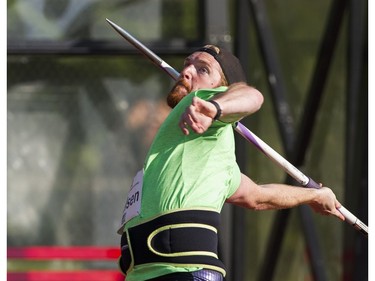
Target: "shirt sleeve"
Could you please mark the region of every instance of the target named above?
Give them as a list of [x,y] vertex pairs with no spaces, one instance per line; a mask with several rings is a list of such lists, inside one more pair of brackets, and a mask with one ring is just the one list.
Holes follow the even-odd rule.
[[232,170],[231,180],[230,181],[227,197],[228,198],[232,196],[238,188],[240,184],[241,180],[241,172],[238,166],[239,165],[235,165]]

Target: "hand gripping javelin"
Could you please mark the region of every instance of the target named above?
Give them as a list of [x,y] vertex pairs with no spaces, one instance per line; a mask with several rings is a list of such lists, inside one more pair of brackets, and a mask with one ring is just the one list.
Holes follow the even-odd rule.
[[[238,121],[235,125],[234,129],[249,142],[253,144],[258,149],[276,164],[303,186],[310,188],[320,188],[320,185],[310,178],[305,175],[268,145]],[[156,65],[168,74],[172,79],[177,80],[180,74],[172,67],[126,31],[108,19],[106,20],[119,34],[136,48]],[[368,238],[368,227],[342,205],[338,210],[345,218],[345,221],[363,234]]]

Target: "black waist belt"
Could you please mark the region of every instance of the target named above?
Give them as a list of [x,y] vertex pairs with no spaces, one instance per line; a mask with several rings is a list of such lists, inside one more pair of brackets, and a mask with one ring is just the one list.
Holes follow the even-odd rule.
[[[220,214],[214,211],[202,210],[184,210],[165,214],[145,223],[130,228],[122,235],[122,268],[125,273],[132,266],[150,263],[162,263],[186,265],[214,269],[225,274],[225,269],[224,264],[218,259],[218,238],[217,231],[220,224]],[[125,256],[130,254],[131,250],[132,261]]]

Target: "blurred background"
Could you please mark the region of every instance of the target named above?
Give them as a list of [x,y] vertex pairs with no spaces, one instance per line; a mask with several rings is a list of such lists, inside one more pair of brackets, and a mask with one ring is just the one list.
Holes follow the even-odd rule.
[[[169,112],[164,100],[173,83],[169,76],[155,66],[116,33],[106,22],[106,17],[121,26],[179,71],[186,56],[203,44],[214,43],[232,50],[240,59],[246,71],[249,82],[266,96],[264,106],[258,113],[243,120],[244,125],[314,180],[332,188],[345,207],[367,224],[368,220],[368,126],[367,1],[363,0],[259,0],[106,0],[7,0],[7,247],[44,246],[119,245],[119,237],[116,233],[128,189],[135,174],[142,165],[149,146],[159,126]],[[221,243],[221,254],[228,267],[228,280],[368,280],[368,240],[347,224],[330,217],[319,216],[305,206],[290,210],[257,212],[224,206]],[[243,171],[259,183],[276,182],[294,183],[283,171],[243,139],[236,135],[238,161]],[[9,261],[7,270],[16,270],[23,265]]]

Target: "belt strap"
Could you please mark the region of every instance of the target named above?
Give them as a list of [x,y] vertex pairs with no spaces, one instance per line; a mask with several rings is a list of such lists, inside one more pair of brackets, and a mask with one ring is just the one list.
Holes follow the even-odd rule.
[[218,257],[218,239],[217,230],[220,224],[220,214],[214,211],[202,210],[183,210],[162,215],[152,220],[130,228],[127,230],[128,236],[124,232],[122,240],[130,239],[122,244],[129,242],[129,248],[132,253],[133,265],[139,265],[149,263],[161,263],[191,265],[206,268],[216,269],[225,275],[225,267]]

